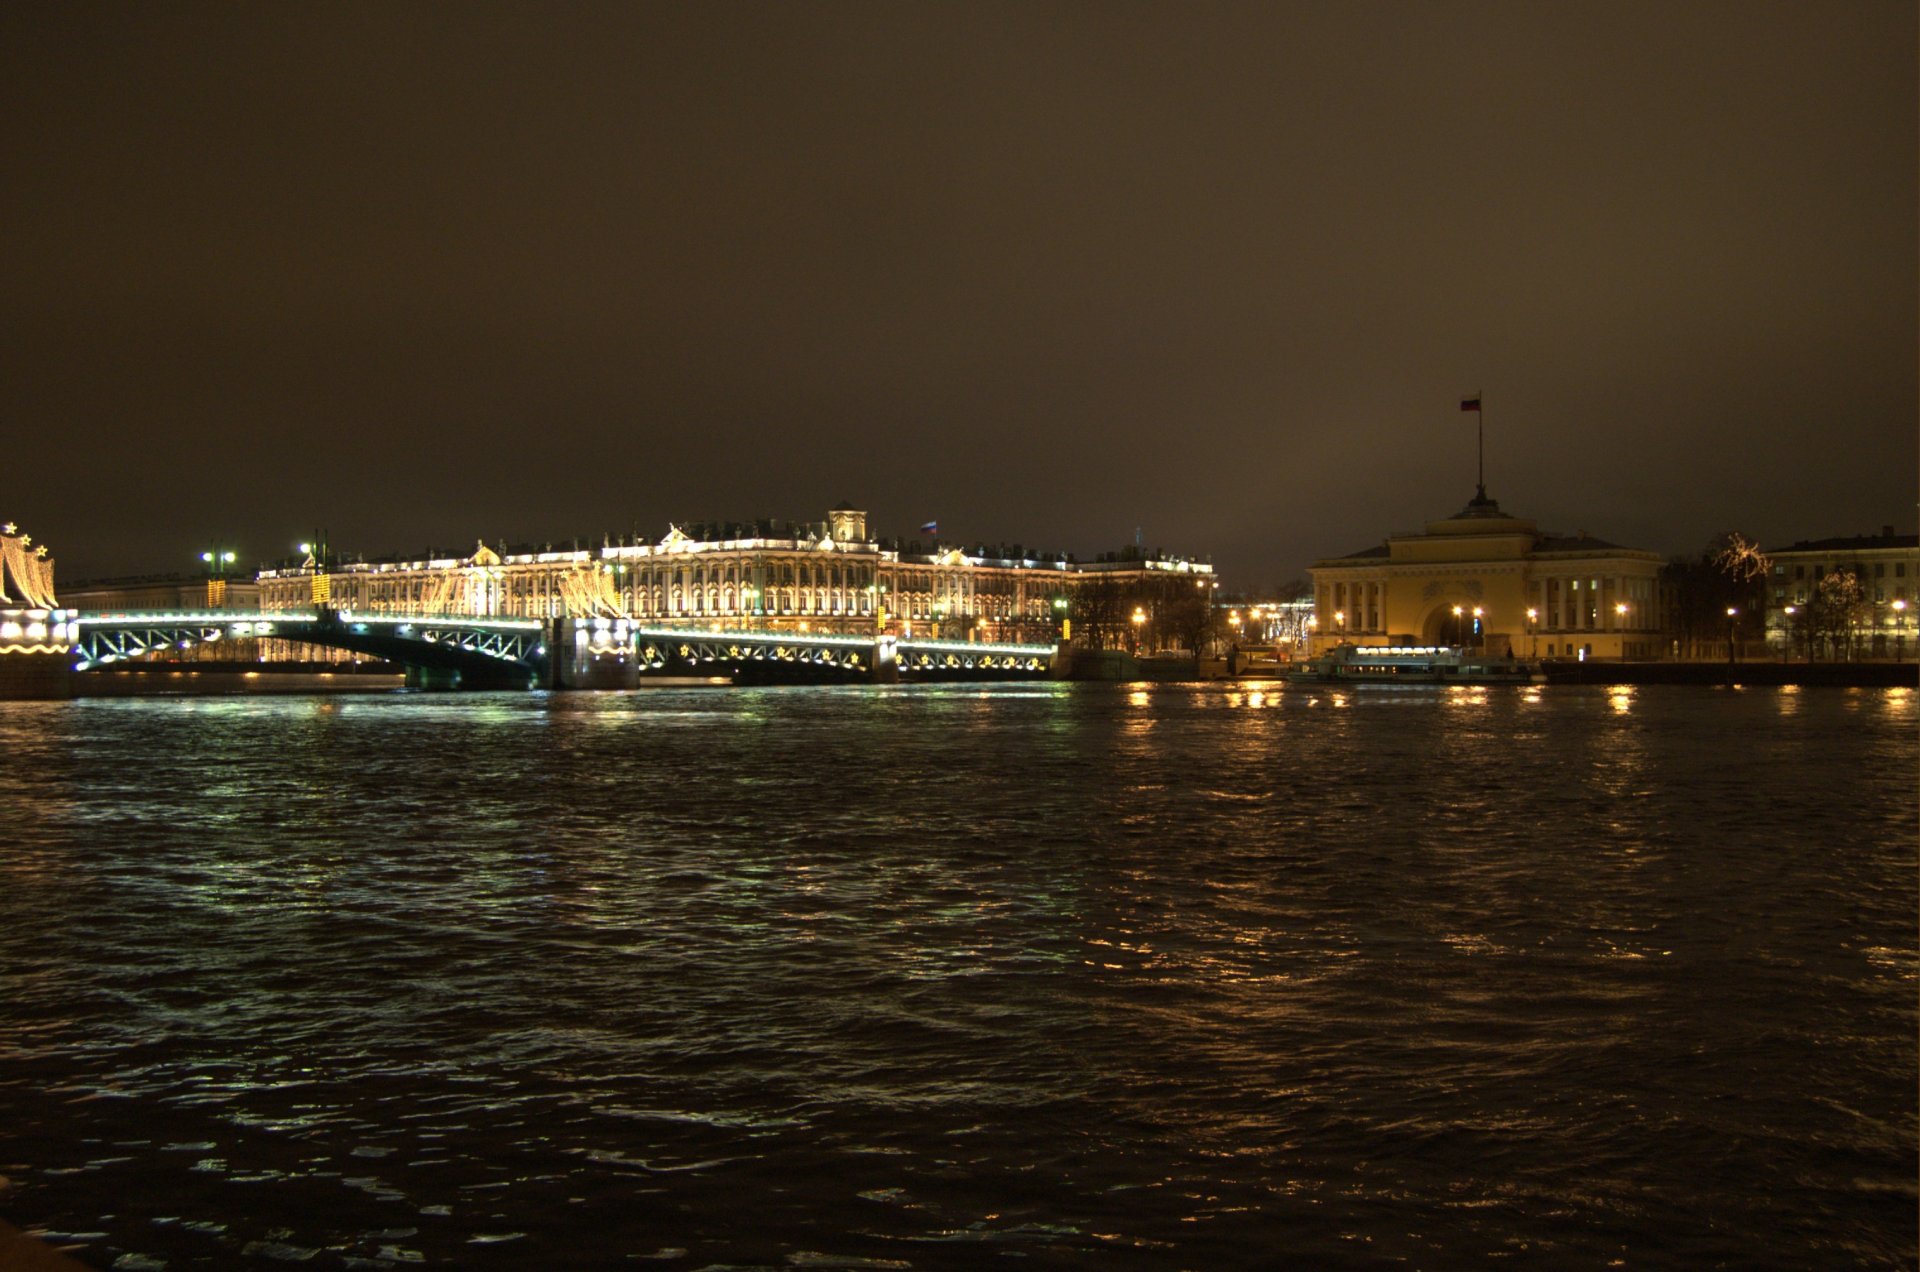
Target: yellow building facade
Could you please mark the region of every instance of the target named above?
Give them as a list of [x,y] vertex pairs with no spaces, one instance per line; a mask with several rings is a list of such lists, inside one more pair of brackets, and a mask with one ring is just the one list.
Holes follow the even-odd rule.
[[517,552],[478,545],[470,556],[320,564],[310,557],[301,564],[261,570],[256,577],[262,611],[291,612],[319,603],[358,613],[458,614],[527,617],[625,617],[647,625],[693,629],[863,634],[883,630],[903,636],[1047,643],[1059,638],[1065,608],[1081,587],[1120,576],[1213,578],[1209,563],[1139,555],[1126,561],[1078,562],[1062,554],[1022,555],[940,546],[929,552],[905,550],[870,537],[866,512],[844,506],[831,510],[826,521],[771,534],[755,529],[719,534],[673,528],[659,541],[607,543],[599,547]]
[[1504,513],[1482,488],[1459,514],[1426,524],[1422,532],[1392,535],[1379,545],[1348,556],[1318,560],[1309,570],[1314,586],[1311,647],[1317,653],[1344,642],[1362,645],[1478,645],[1524,658],[1645,658],[1658,656],[1663,644],[1658,581],[1662,561],[1657,553],[1628,548],[1580,533],[1572,536],[1541,531],[1534,521]]

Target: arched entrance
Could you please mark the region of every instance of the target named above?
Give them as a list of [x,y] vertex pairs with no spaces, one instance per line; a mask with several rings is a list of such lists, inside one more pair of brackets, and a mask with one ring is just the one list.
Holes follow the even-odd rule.
[[1473,619],[1468,605],[1449,602],[1431,609],[1422,626],[1422,643],[1426,645],[1445,646],[1459,646],[1473,643]]

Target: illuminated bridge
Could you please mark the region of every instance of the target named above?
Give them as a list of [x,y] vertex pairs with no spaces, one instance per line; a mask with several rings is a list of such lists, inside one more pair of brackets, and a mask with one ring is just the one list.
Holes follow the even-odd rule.
[[345,650],[403,665],[411,685],[435,688],[615,688],[636,684],[642,675],[725,676],[744,683],[1045,678],[1051,674],[1054,650],[1051,646],[782,632],[706,631],[647,627],[626,619],[372,615],[318,608],[307,612],[75,613],[67,626],[77,672],[226,640],[271,638]]

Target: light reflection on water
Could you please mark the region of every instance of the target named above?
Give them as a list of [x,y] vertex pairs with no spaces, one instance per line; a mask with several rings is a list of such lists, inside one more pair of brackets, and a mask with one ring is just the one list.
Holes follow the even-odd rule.
[[0,1109],[11,1220],[73,1235],[95,1264],[385,1266],[969,1266],[1011,1255],[1037,1266],[1661,1266],[1898,1263],[1915,1247],[1913,694],[1510,687],[1350,692],[1179,686],[1028,686],[118,701],[0,706],[0,804],[14,833],[0,860]]

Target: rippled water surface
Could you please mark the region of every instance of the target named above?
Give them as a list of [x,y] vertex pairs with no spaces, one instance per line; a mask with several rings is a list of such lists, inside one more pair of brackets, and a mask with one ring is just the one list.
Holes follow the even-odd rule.
[[1912,1267],[1916,1244],[1916,695],[1909,691],[1520,688],[1332,694],[1225,687],[1025,685],[276,699],[198,698],[0,704],[0,1175],[0,1214],[106,1267],[1180,1267]]

